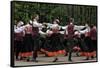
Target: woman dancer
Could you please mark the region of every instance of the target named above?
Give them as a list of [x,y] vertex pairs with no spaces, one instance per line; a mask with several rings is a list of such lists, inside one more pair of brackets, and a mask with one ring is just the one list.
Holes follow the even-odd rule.
[[52,27],[52,29],[48,31],[47,38],[44,46],[44,50],[46,50],[46,53],[50,56],[55,56],[55,59],[52,61],[55,62],[59,59],[58,58],[57,56],[60,54],[64,53],[64,48],[61,38],[61,34],[59,32],[59,28],[58,24],[53,24]]

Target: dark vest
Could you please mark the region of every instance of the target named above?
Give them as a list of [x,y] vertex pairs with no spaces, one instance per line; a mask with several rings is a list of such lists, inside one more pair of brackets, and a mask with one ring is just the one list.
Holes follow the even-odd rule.
[[74,32],[74,25],[68,25],[67,32],[68,30],[68,38],[73,38]]
[[96,38],[97,34],[96,29],[92,28],[90,31],[90,36],[92,40],[96,40],[97,36]]

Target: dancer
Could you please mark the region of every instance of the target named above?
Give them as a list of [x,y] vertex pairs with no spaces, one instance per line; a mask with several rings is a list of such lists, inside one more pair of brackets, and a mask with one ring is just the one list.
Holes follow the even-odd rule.
[[30,59],[30,55],[29,57],[28,53],[33,51],[32,36],[32,25],[29,23],[28,22],[25,26],[24,33],[24,41],[23,42],[24,44],[23,49],[24,47],[23,52],[27,53],[26,54],[27,60],[28,62]]
[[[68,43],[64,46],[66,46],[66,52],[68,52],[68,61],[72,61],[71,56],[72,56],[73,48],[75,43],[74,42],[74,37],[73,39],[74,35],[74,29],[73,18],[70,18],[69,21],[69,23],[65,31],[65,38],[66,36],[67,35],[67,38],[64,40],[68,41],[65,43]],[[66,33],[67,33],[67,34],[66,34]]]
[[[59,59],[58,58],[57,56],[62,53],[64,52],[64,48],[63,43],[61,39],[61,35],[59,31],[59,27],[58,24],[53,24],[52,27],[52,29],[48,31],[47,36],[47,38],[44,46],[44,50],[46,50],[46,53],[50,56],[55,56],[54,60],[52,61],[55,62]],[[60,53],[59,54],[59,52],[60,52]]]
[[14,44],[14,49],[16,53],[16,60],[17,60],[21,59],[19,57],[19,53],[21,53],[23,48],[22,49],[23,43],[23,29],[24,31],[23,26],[24,23],[21,21],[20,20],[15,28],[14,26],[14,39],[15,37],[14,41],[15,45]]
[[33,16],[32,21],[32,34],[33,46],[33,54],[32,61],[35,62],[39,62],[35,59],[39,56],[37,54],[41,47],[41,42],[40,37],[39,30],[42,29],[42,24],[40,23],[38,23],[39,17],[39,15],[37,14]]
[[90,30],[90,34],[91,42],[92,46],[91,44],[93,52],[91,52],[91,56],[92,60],[96,55],[97,49],[97,33],[96,26],[92,25],[91,24]]

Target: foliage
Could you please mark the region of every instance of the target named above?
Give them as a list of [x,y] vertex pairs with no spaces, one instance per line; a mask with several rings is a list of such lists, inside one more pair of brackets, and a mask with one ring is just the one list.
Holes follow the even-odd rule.
[[74,18],[75,24],[84,24],[86,23],[91,24],[95,24],[96,26],[97,20],[97,8],[96,6],[92,6],[78,5],[73,5],[57,4],[53,4],[41,3],[33,2],[35,3],[29,2],[15,2],[17,1],[13,2],[13,7],[14,5],[13,10],[13,14],[14,12],[13,16],[14,20],[21,20],[25,22],[26,24],[32,17],[32,15],[37,14],[41,15],[40,16],[40,22],[50,22],[50,23],[52,22],[54,18],[59,18],[61,23],[61,25],[65,25],[67,22],[69,17],[70,17]]

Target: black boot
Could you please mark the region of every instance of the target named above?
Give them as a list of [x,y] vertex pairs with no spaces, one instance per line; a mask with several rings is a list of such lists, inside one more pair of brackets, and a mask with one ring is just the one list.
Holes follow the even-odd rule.
[[80,56],[78,52],[77,51],[76,55],[78,58]]
[[91,59],[94,59],[94,56],[91,56]]
[[71,56],[72,56],[72,52],[69,52],[68,61],[72,61]]
[[16,55],[16,60],[19,60],[19,57],[18,59],[19,55],[19,52],[17,50]]
[[56,58],[52,61],[55,62],[59,59],[57,58]]
[[88,58],[87,56],[85,60],[89,60],[89,56]]
[[25,60],[28,62],[31,60],[28,58]]
[[35,59],[38,57],[37,54],[37,50],[33,52],[33,57],[32,61],[35,62],[39,62]]

